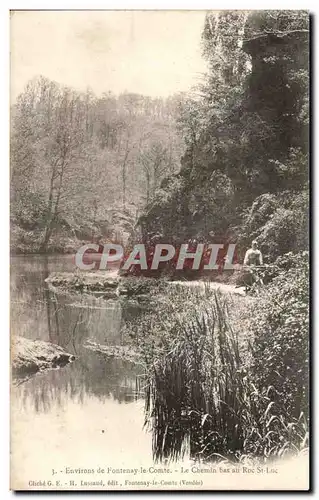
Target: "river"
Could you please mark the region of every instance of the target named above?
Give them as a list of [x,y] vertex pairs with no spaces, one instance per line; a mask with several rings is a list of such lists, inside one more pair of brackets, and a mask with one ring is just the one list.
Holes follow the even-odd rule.
[[[188,452],[178,465],[169,463],[169,474],[163,462],[157,470],[152,458],[152,434],[144,426],[144,394],[142,388],[142,373],[136,365],[120,359],[108,358],[83,346],[87,340],[104,345],[125,345],[126,341],[121,327],[139,312],[132,306],[123,305],[123,301],[109,300],[81,294],[55,294],[44,281],[51,272],[75,270],[73,256],[36,256],[14,256],[11,261],[11,326],[12,334],[51,342],[59,345],[76,356],[76,360],[65,367],[40,373],[27,380],[13,380],[11,392],[11,483],[16,490],[38,489],[102,489],[106,490],[119,489],[238,489],[239,474],[228,473],[228,469],[219,466],[214,462],[202,469],[191,460]],[[282,474],[274,474],[271,480],[271,488],[291,488],[293,483],[299,488],[301,484],[307,484],[308,472],[308,459],[300,456],[297,464],[287,461],[283,465]],[[253,474],[248,476],[244,474],[245,486],[249,489],[269,489],[269,479],[267,474]],[[97,481],[97,485],[86,487],[86,481]],[[235,293],[233,289],[225,285],[221,290]],[[204,284],[194,282],[192,286]],[[294,472],[291,476],[292,464]]]
[[73,257],[68,255],[60,256],[14,256],[11,261],[11,334],[47,341],[61,346],[78,358],[62,369],[46,371],[27,380],[12,383],[11,406],[11,434],[12,472],[23,484],[33,478],[36,469],[38,479],[49,477],[52,468],[60,469],[67,466],[73,467],[126,466],[150,462],[152,454],[150,433],[143,429],[144,417],[144,405],[143,392],[139,390],[141,374],[136,365],[117,359],[111,359],[83,347],[86,340],[91,340],[99,344],[113,345],[126,344],[121,335],[121,325],[133,311],[123,311],[119,301],[106,301],[95,297],[54,294],[47,286],[44,279],[53,271],[71,271],[75,269]]

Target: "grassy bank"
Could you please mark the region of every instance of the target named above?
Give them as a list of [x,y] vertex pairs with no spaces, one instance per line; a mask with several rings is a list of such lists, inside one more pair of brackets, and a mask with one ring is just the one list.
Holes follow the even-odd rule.
[[153,452],[155,460],[176,459],[182,456],[187,449],[193,459],[208,460],[224,459],[233,460],[261,459],[266,461],[307,450],[308,442],[308,295],[307,282],[308,278],[307,261],[301,259],[297,266],[278,276],[256,297],[241,297],[222,294],[206,285],[205,292],[176,285],[156,294],[157,309],[156,314],[148,312],[130,326],[130,334],[141,351],[147,370],[146,424],[153,430]]

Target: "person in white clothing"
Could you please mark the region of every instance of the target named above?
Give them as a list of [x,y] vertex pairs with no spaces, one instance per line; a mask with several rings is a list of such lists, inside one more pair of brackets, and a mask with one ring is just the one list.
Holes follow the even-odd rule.
[[252,241],[252,247],[246,251],[246,252],[244,260],[244,265],[251,266],[259,266],[263,265],[263,259],[262,254],[260,250],[258,250],[258,245],[256,240]]

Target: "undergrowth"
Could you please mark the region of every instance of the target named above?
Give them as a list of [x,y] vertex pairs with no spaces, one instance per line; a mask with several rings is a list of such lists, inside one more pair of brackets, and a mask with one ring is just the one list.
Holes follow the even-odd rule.
[[[232,297],[211,289],[208,283],[203,291],[177,286],[158,299],[158,307],[156,316],[149,314],[140,319],[136,331],[136,338],[147,368],[146,411],[145,424],[151,428],[153,433],[153,453],[155,461],[180,459],[187,451],[192,459],[207,461],[220,459],[233,461],[261,459],[267,461],[293,453],[299,453],[308,450],[308,429],[307,396],[305,387],[308,371],[305,349],[297,356],[300,343],[285,330],[276,343],[274,337],[279,334],[271,320],[271,311],[261,315],[264,305],[272,301],[267,290],[265,297],[256,299],[249,305],[244,305],[240,296],[235,304]],[[238,311],[248,309],[251,316],[248,322],[250,329],[241,332]],[[297,330],[302,339],[303,344],[307,343],[307,328]],[[301,310],[303,316],[294,317],[294,329],[298,321],[304,321],[305,310]],[[288,364],[297,375],[289,379]],[[296,281],[299,287],[302,279],[298,270]],[[262,328],[269,336],[269,341],[261,334]],[[282,341],[282,350],[276,358],[276,353]],[[291,317],[288,309],[285,319]]]

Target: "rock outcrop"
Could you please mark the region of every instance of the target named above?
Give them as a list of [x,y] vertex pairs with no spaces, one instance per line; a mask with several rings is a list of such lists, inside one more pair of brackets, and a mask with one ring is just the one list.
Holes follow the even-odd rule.
[[62,347],[44,341],[27,339],[22,337],[13,337],[11,345],[11,364],[13,377],[19,379],[30,376],[38,372],[48,369],[52,369],[62,367],[75,359],[75,356],[66,352]]

